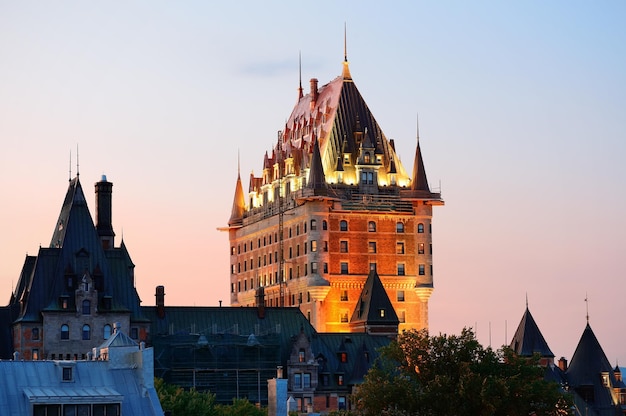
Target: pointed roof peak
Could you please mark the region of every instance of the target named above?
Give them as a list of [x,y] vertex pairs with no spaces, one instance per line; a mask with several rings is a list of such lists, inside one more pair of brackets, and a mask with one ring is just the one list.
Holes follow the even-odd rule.
[[349,68],[349,63],[347,57],[347,26],[345,22],[344,25],[344,57],[342,75],[343,80],[352,80],[352,79]]
[[363,287],[350,321],[350,326],[364,326],[366,330],[372,326],[384,326],[386,327],[395,326],[397,333],[397,327],[399,323],[398,317],[379,276],[375,270],[371,270]]
[[543,357],[553,358],[554,356],[537,325],[529,309],[527,303],[525,312],[515,333],[511,342],[510,347],[512,349],[519,355],[524,356],[531,356],[535,353],[539,353]]

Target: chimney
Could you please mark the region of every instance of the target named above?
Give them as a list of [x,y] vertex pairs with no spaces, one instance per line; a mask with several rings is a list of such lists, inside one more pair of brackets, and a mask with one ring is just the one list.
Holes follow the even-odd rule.
[[264,319],[265,315],[264,287],[261,286],[257,288],[255,296],[256,298],[257,312],[259,320],[260,319]]
[[95,182],[96,204],[96,229],[100,238],[103,249],[112,249],[114,246],[114,238],[115,234],[112,225],[112,183],[107,181],[106,175],[102,175],[101,181],[96,183]]
[[566,359],[563,357],[561,357],[558,362],[558,365],[561,371],[566,372],[567,370],[568,364],[567,359]]
[[311,102],[310,107],[311,105],[311,110],[315,107],[318,97],[318,79],[314,78],[313,77],[310,81],[310,88]]
[[164,306],[165,308],[164,298],[165,294],[164,290],[164,286],[161,285],[156,287],[156,292],[155,296],[156,298],[157,316],[161,319],[165,318],[165,313]]

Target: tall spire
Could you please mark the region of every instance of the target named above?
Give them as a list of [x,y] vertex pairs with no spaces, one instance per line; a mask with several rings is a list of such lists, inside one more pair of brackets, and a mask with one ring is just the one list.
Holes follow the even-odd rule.
[[241,226],[243,223],[243,217],[245,210],[245,200],[240,174],[240,163],[239,150],[238,152],[238,173],[231,214],[231,216],[228,222],[228,226]]
[[342,78],[345,80],[352,80],[349,68],[349,65],[347,57],[347,26],[345,22],[344,25],[344,58],[343,65]]
[[299,100],[304,97],[303,96],[302,78],[302,74],[301,55],[301,51],[299,51],[299,79],[298,96],[298,100]]
[[413,190],[417,190],[430,192],[430,190],[427,179],[421,152],[419,140],[419,124],[417,121],[417,140],[412,179],[411,188]]

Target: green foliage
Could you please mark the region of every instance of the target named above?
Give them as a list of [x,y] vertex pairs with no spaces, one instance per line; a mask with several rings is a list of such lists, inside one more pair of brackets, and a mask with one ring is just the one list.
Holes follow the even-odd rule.
[[161,379],[157,378],[155,381],[155,386],[161,405],[164,410],[171,411],[173,416],[202,416],[215,415],[215,395],[208,393],[203,393],[199,392],[194,389],[187,391],[180,387],[166,383]]
[[197,391],[193,389],[187,391],[180,387],[166,383],[161,379],[155,378],[155,387],[163,409],[172,413],[172,416],[267,416],[267,409],[259,409],[255,405],[244,399],[233,399],[233,404],[228,406],[215,403],[215,395],[209,392],[205,393]]
[[537,416],[567,414],[568,398],[561,393],[557,384],[544,381],[544,369],[538,365],[539,357],[527,358],[519,357],[507,347],[496,351],[481,346],[470,329],[464,329],[460,335],[429,336],[427,331],[406,331],[399,335],[397,340],[382,349],[379,361],[370,370],[355,396],[359,415],[375,415],[399,416],[410,415],[455,415],[526,416],[534,412]]

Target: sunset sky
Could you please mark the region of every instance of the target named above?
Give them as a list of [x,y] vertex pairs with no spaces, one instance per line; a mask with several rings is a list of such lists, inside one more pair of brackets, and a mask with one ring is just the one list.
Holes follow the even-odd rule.
[[589,322],[612,364],[626,364],[625,274],[626,225],[626,1],[423,2],[339,1],[296,2],[116,1],[0,1],[0,303],[6,305],[26,257],[49,245],[70,178],[78,169],[93,217],[95,208],[93,185],[104,173],[113,184],[113,220],[117,246],[123,237],[136,267],[136,284],[144,305],[154,305],[155,286],[165,285],[167,305],[215,305],[229,302],[228,236],[216,230],[229,220],[240,152],[242,178],[261,171],[264,152],[270,149],[297,99],[298,55],[301,51],[303,85],[314,76],[323,85],[342,73],[345,22],[351,75],[387,137],[392,138],[406,168],[411,171],[416,138],[416,118],[419,113],[420,143],[431,188],[440,188],[447,205],[435,209],[433,223],[435,291],[430,302],[430,332],[459,333],[463,327],[475,327],[481,342],[497,347],[511,340],[527,304],[555,355],[570,359],[585,326],[588,305]]

